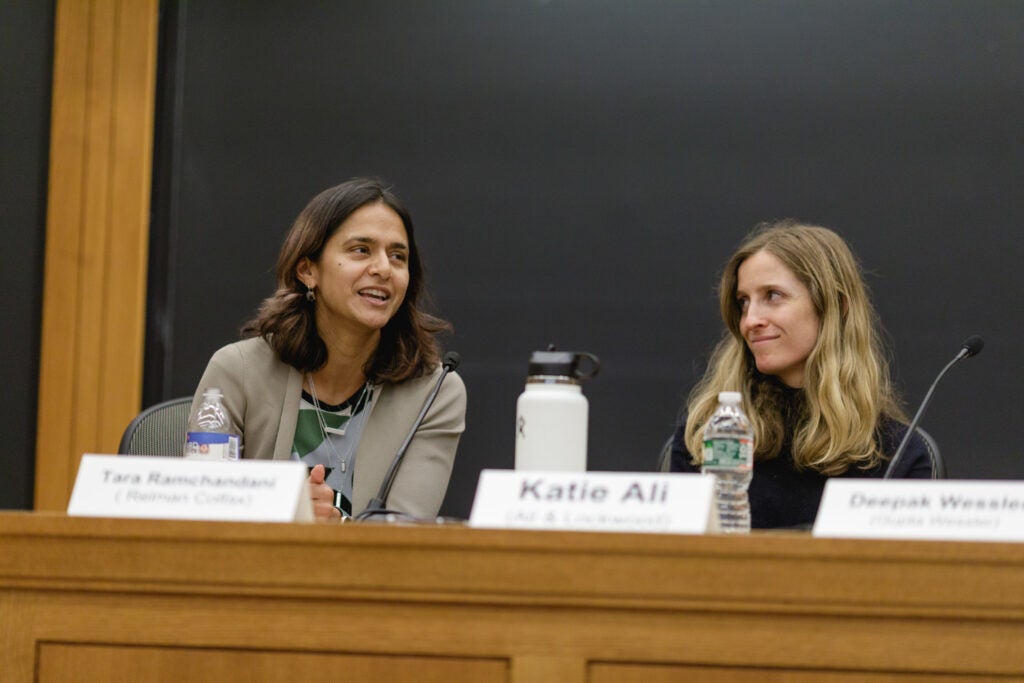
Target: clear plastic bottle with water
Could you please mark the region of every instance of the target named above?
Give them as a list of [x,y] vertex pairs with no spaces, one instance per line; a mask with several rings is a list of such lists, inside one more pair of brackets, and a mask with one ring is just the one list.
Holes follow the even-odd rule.
[[749,421],[742,409],[742,395],[738,392],[719,392],[719,405],[705,428],[702,472],[714,474],[716,478],[716,497],[721,529],[724,533],[750,533],[750,509],[748,491],[753,472],[754,434]]
[[203,460],[238,460],[240,456],[240,437],[232,431],[228,417],[222,401],[222,392],[216,388],[209,388],[204,391],[202,400],[189,419],[184,451],[184,458]]

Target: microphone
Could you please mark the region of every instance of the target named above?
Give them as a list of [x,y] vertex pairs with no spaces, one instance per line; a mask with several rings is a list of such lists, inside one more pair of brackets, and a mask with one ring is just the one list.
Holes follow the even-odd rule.
[[940,380],[951,367],[963,359],[977,355],[984,348],[984,341],[979,335],[971,335],[963,343],[959,352],[940,372],[931,385],[911,422],[886,471],[884,478],[891,478],[895,468],[907,447],[911,437],[918,425],[930,401],[932,395]]
[[405,439],[398,450],[375,497],[370,500],[366,508],[355,517],[356,521],[361,521],[378,514],[383,514],[389,512],[385,507],[385,503],[396,475],[404,459],[405,453],[439,392],[445,378],[458,367],[461,359],[457,352],[450,351],[445,354],[442,364],[442,371]]

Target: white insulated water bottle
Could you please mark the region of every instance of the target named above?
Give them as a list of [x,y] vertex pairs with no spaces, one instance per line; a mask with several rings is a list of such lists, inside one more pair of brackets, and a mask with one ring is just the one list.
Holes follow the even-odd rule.
[[[599,358],[587,352],[559,352],[552,347],[547,351],[538,351],[531,354],[526,385],[517,402],[515,449],[515,469],[526,471],[558,471],[585,472],[587,467],[588,402],[581,389],[580,382],[596,375],[600,367]],[[581,369],[581,361],[587,361],[589,368]]]

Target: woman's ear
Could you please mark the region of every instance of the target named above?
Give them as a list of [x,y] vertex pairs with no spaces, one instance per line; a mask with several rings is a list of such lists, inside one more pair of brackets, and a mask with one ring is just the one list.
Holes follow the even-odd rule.
[[315,266],[309,257],[302,257],[297,264],[295,268],[296,277],[308,288],[312,289],[316,287],[316,277]]

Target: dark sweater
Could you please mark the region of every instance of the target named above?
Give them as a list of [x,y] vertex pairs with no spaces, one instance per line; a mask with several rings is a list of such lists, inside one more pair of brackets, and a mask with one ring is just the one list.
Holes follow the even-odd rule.
[[[813,470],[795,470],[788,440],[777,457],[767,460],[755,461],[754,472],[749,491],[751,510],[751,527],[758,528],[806,527],[814,522],[827,477]],[[893,478],[932,478],[932,464],[928,449],[923,439],[915,432],[893,474]],[[883,417],[877,432],[882,452],[891,458],[907,430],[906,425]],[[673,442],[671,458],[671,472],[699,472],[700,468],[691,464],[691,457],[684,443],[685,422],[677,428]],[[882,478],[889,464],[887,460],[872,470],[862,470],[855,467],[838,476],[853,478]]]

